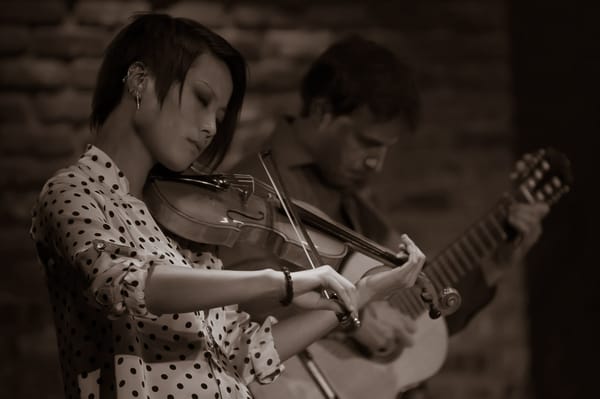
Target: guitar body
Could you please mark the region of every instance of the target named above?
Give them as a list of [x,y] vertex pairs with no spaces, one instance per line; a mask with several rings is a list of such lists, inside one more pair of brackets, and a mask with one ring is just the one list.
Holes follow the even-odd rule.
[[414,345],[405,349],[397,359],[387,363],[383,363],[371,360],[358,354],[342,341],[331,339],[322,340],[312,345],[309,349],[315,361],[323,371],[340,399],[356,399],[372,397],[395,399],[398,392],[404,391],[434,375],[442,366],[446,356],[448,345],[447,327],[443,319],[431,320],[425,312],[416,320],[417,328]]
[[[442,318],[433,321],[425,311],[416,320],[416,330],[413,346],[405,348],[399,357],[390,362],[384,363],[369,359],[363,356],[344,340],[332,339],[323,339],[310,346],[308,350],[316,364],[340,399],[361,399],[367,397],[387,398],[394,399],[398,393],[405,390],[434,375],[441,367],[445,359],[448,346],[448,337],[446,325]],[[284,362],[286,369],[274,383],[266,385],[251,384],[251,389],[256,399],[269,399],[288,398],[292,399],[325,398],[316,383],[296,356]],[[343,267],[342,274],[352,281],[356,281],[367,272],[381,266],[379,262],[356,251],[348,258]]]
[[[448,338],[446,325],[443,319],[432,320],[425,312],[416,321],[415,344],[405,349],[399,357],[388,363],[382,363],[365,358],[352,349],[347,343],[333,339],[323,339],[310,346],[308,350],[317,364],[340,399],[359,399],[373,397],[380,399],[395,399],[398,392],[404,391],[434,375],[443,365],[448,347]],[[266,385],[251,384],[251,389],[256,399],[275,399],[284,398],[295,399],[324,398],[317,385],[296,356],[284,362],[286,369],[274,383]]]

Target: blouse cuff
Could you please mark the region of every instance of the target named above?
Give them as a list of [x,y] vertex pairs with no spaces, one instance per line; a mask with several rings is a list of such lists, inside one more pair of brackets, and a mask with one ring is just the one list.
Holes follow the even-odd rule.
[[[108,313],[108,319],[116,319],[125,314],[146,318],[158,318],[147,310],[144,292],[149,271],[154,262],[146,258],[131,248],[114,244],[101,240],[93,240],[93,247],[82,254],[86,259],[86,270],[91,269],[89,274],[91,281],[88,293],[88,297]],[[84,256],[89,252],[91,252],[88,256]]]
[[268,316],[264,321],[256,333],[248,349],[249,355],[253,365],[256,381],[262,384],[268,384],[274,381],[284,370],[284,366],[281,362],[277,351],[276,350],[272,334],[272,326],[277,323],[277,319],[272,316]]

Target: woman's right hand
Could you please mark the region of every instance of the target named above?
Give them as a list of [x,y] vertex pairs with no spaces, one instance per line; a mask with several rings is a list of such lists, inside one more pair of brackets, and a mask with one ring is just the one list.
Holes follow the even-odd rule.
[[[292,278],[294,290],[294,294],[293,304],[301,308],[317,310],[317,309],[330,310],[337,312],[343,312],[347,310],[356,315],[358,307],[358,295],[356,287],[351,282],[328,265],[324,265],[314,269],[296,272],[292,273]],[[321,290],[326,289],[335,293],[340,301],[328,299],[323,296]]]

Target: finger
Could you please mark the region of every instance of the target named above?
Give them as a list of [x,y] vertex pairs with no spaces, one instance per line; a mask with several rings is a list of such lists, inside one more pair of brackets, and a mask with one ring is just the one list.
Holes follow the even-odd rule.
[[378,319],[383,323],[387,323],[395,329],[397,330],[401,330],[406,333],[411,334],[416,331],[416,322],[409,316],[403,313],[397,309],[389,305],[389,311],[385,308],[380,309],[384,313],[379,315]]
[[369,340],[372,348],[380,348],[385,346],[385,344],[393,340],[395,335],[393,329],[384,327],[382,324],[375,322],[370,322],[363,325],[361,333],[362,338],[361,341]]
[[404,346],[412,346],[414,343],[414,339],[413,332],[412,332],[405,328],[397,328],[393,331],[395,331],[395,339],[396,341]]
[[550,208],[548,204],[540,202],[541,203],[528,204],[530,203],[516,203],[512,205],[509,210],[509,215],[517,216],[517,217],[529,215],[541,220],[549,211]]
[[357,312],[356,299],[354,293],[355,289],[351,282],[349,287],[344,281],[348,281],[340,275],[335,276],[331,275],[326,277],[326,281],[327,287],[335,292],[342,303],[344,308],[351,312]]
[[341,305],[337,301],[329,299],[322,297],[316,298],[314,304],[316,308],[318,308],[332,311],[336,313],[344,313],[345,311]]

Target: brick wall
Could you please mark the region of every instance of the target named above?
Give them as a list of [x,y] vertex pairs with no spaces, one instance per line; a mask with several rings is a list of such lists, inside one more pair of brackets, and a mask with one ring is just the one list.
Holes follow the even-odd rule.
[[[376,187],[399,230],[407,232],[432,256],[486,209],[508,184],[512,139],[508,36],[505,3],[499,0],[345,1],[305,1],[295,0],[231,1],[3,0],[0,16],[0,187],[0,239],[4,270],[0,285],[0,305],[3,325],[0,340],[0,396],[61,398],[61,384],[49,306],[43,279],[27,234],[30,207],[41,186],[54,170],[74,160],[91,137],[86,127],[91,93],[103,48],[132,12],[156,9],[196,19],[220,32],[244,53],[250,64],[250,86],[235,144],[226,166],[237,160],[241,148],[256,148],[272,129],[277,114],[297,112],[299,102],[296,94],[297,82],[311,60],[330,43],[348,31],[361,33],[389,46],[417,66],[424,102],[424,122],[417,137],[394,148]],[[467,330],[452,339],[452,348],[443,370],[431,382],[432,392],[443,398],[526,398],[528,357],[521,271],[516,267],[509,272],[493,304],[473,321]]]

